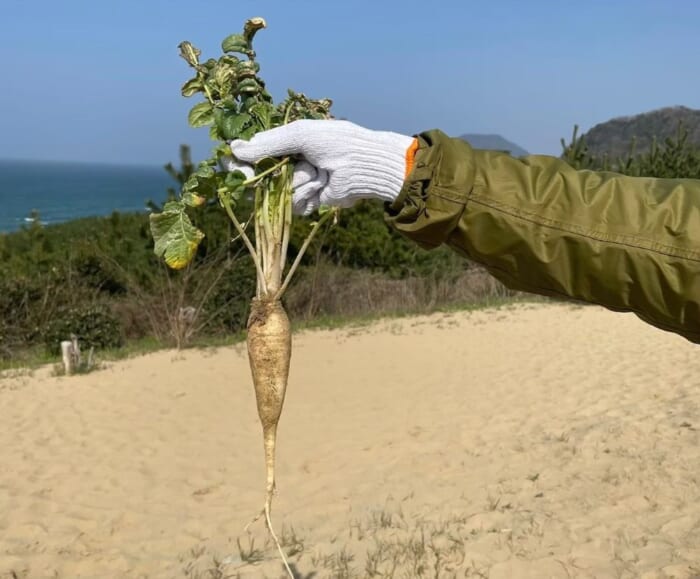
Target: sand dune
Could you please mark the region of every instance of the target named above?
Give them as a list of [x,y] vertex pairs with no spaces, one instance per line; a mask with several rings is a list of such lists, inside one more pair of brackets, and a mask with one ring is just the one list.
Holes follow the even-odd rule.
[[[700,347],[644,324],[630,314],[616,314],[596,307],[532,304],[502,309],[385,321],[363,328],[296,334],[287,402],[280,427],[278,495],[273,516],[300,577],[338,577],[393,576],[456,577],[522,578],[700,577]],[[0,577],[44,578],[129,577],[212,577],[213,556],[228,557],[222,577],[282,577],[281,566],[259,522],[247,536],[241,529],[262,505],[264,482],[261,435],[244,350],[239,346],[205,351],[163,352],[119,362],[87,375],[68,378],[52,377],[50,368],[0,380]]]

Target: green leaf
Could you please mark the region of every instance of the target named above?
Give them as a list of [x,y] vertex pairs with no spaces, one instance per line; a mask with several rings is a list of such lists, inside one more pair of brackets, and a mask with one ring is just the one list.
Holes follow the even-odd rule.
[[154,251],[157,256],[164,257],[167,264],[174,269],[182,269],[192,260],[199,244],[204,237],[203,233],[193,225],[185,212],[183,203],[173,201],[165,204],[163,213],[157,213],[149,215],[150,227],[155,243]]
[[279,159],[276,159],[272,157],[264,157],[258,161],[255,165],[256,173],[261,173],[270,169],[279,163]]
[[262,88],[258,81],[254,78],[247,78],[240,81],[237,86],[238,91],[243,94],[255,94],[259,93]]
[[203,84],[199,78],[192,78],[185,83],[182,87],[181,92],[182,96],[189,97],[203,90]]
[[204,62],[202,66],[209,71],[211,71],[217,66],[218,62],[217,60],[213,58],[209,58]]
[[238,137],[239,133],[253,120],[250,114],[244,112],[240,114],[223,114],[218,117],[216,122],[221,134],[225,140],[232,140]]
[[254,115],[257,119],[261,126],[263,130],[270,128],[270,123],[273,106],[267,103],[258,103],[253,106],[249,109],[250,113]]
[[220,141],[224,139],[218,127],[214,124],[210,126],[209,131],[209,136],[211,140],[216,141]]
[[227,189],[232,190],[238,189],[238,188],[243,186],[243,184],[246,180],[246,176],[242,171],[238,170],[227,173],[225,178],[224,183]]
[[213,108],[209,102],[201,102],[194,106],[190,111],[188,117],[189,124],[194,128],[205,126],[210,124],[214,121]]
[[207,198],[215,195],[219,178],[223,179],[223,173],[217,174],[211,166],[201,167],[187,179],[182,188],[183,194],[188,193],[192,193]]
[[230,191],[230,196],[234,201],[239,202],[245,191],[246,187],[242,185]]
[[232,34],[227,37],[223,40],[221,45],[223,52],[231,52],[247,54],[250,49],[249,45],[246,39],[243,35],[239,34]]
[[236,67],[236,74],[242,78],[246,78],[255,77],[256,73],[259,71],[260,67],[258,63],[254,61],[240,61]]
[[237,138],[248,141],[249,140],[257,133],[257,127],[255,126],[250,126],[238,134]]
[[190,66],[196,67],[199,63],[199,57],[202,51],[194,47],[191,43],[187,41],[183,41],[177,46],[180,50],[180,55],[183,59],[187,61]]
[[194,173],[198,179],[206,179],[215,176],[215,170],[212,166],[204,162],[199,165],[197,169]]
[[225,54],[220,57],[218,62],[231,66],[235,69],[241,61],[235,56],[229,54]]
[[187,180],[184,184],[183,186],[183,190],[186,191],[192,191],[196,190],[199,185],[199,182],[197,176],[193,174]]
[[220,104],[225,110],[230,112],[234,112],[234,113],[238,111],[238,105],[235,99],[231,98],[224,98]]
[[217,162],[223,157],[227,157],[231,156],[231,151],[230,147],[228,143],[218,143],[212,150],[212,154],[213,158],[217,160]]
[[217,100],[219,99],[216,93],[220,92],[219,91],[219,86],[211,75],[210,75],[205,78],[204,82],[205,86],[205,93],[208,91],[210,95]]
[[172,211],[179,211],[183,209],[183,206],[180,200],[170,200],[165,203],[163,207],[163,212]]

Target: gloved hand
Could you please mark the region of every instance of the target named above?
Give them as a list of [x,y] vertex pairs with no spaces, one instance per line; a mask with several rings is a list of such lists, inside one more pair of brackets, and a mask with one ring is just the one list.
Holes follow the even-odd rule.
[[248,163],[254,163],[265,157],[280,157],[299,154],[305,161],[296,163],[293,184],[293,208],[296,213],[309,214],[321,205],[351,207],[357,200],[373,198],[391,202],[396,199],[408,172],[416,145],[414,138],[394,133],[369,130],[347,121],[331,120],[300,120],[256,135],[249,141],[236,140],[231,143],[231,150],[236,159]]

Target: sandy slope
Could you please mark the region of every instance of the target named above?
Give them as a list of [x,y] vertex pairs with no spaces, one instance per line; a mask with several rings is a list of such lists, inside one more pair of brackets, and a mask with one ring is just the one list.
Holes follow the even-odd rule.
[[[387,321],[357,330],[307,332],[296,336],[288,398],[280,429],[278,485],[280,489],[274,513],[289,550],[304,548],[291,558],[302,577],[368,576],[368,568],[387,573],[395,566],[396,577],[433,576],[437,558],[442,577],[691,577],[700,575],[700,349],[679,337],[646,326],[632,315],[566,305],[525,305],[507,309]],[[164,352],[116,363],[101,371],[71,379],[51,377],[49,370],[0,381],[0,577],[21,577],[195,577],[213,564],[212,555],[231,555],[225,572],[243,577],[281,577],[280,564],[269,544],[262,554],[269,560],[245,565],[251,538],[263,548],[265,532],[258,523],[249,538],[240,529],[261,506],[263,483],[262,446],[246,359],[240,346],[213,351]],[[299,541],[289,539],[292,524]]]

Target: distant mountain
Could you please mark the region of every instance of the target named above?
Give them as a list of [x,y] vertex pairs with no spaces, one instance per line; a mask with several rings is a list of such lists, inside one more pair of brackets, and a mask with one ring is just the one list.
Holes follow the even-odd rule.
[[500,135],[486,134],[465,134],[458,137],[468,142],[473,147],[479,149],[483,149],[503,151],[510,153],[512,156],[517,157],[528,155],[527,151],[516,144],[509,141]]
[[596,125],[583,135],[585,142],[591,154],[598,155],[607,154],[613,158],[628,153],[632,140],[636,137],[636,152],[641,153],[649,150],[654,136],[662,143],[665,138],[675,136],[680,121],[688,132],[688,141],[700,147],[700,110],[691,109],[683,106],[675,106],[655,110],[637,115],[614,118],[606,122]]

